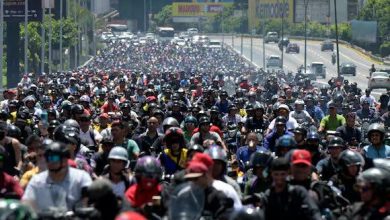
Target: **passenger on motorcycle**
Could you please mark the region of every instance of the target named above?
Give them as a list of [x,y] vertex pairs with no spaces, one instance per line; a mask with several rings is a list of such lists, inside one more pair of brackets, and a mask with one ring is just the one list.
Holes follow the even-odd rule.
[[320,143],[320,137],[317,131],[309,131],[309,132],[306,137],[306,142],[304,148],[310,152],[312,157],[312,164],[315,165],[321,160],[325,158],[326,156],[324,152],[323,153],[323,148],[321,144]]
[[166,132],[164,138],[166,149],[164,149],[160,157],[161,164],[163,167],[166,174],[173,174],[177,171],[185,168],[187,160],[187,153],[186,144],[183,132],[180,128],[176,127],[170,127]]
[[363,148],[363,153],[364,157],[368,159],[385,158],[390,158],[390,146],[385,144],[384,145],[385,131],[383,124],[375,123],[374,123],[369,126],[368,133],[368,140],[369,140],[371,144]]
[[373,119],[375,114],[375,111],[372,109],[370,109],[370,104],[368,100],[363,100],[362,104],[362,108],[357,111],[356,113],[357,117],[361,120],[366,119]]
[[316,105],[313,96],[309,94],[309,95],[306,96],[304,102],[305,100],[306,110],[309,114],[315,121],[315,123],[319,123],[322,119],[324,117],[324,113],[319,106]]
[[219,112],[224,114],[228,113],[228,109],[229,107],[232,103],[227,99],[229,97],[227,92],[225,91],[221,91],[219,95],[219,99],[216,103],[215,106],[217,106],[219,111]]
[[297,146],[295,146],[299,149],[304,149],[305,147],[305,141],[307,133],[307,131],[304,127],[300,126],[293,130],[294,136],[295,141],[297,142]]
[[369,107],[375,107],[376,103],[377,105],[376,99],[375,97],[371,95],[371,91],[370,89],[366,89],[365,92],[365,94],[360,97],[360,103],[363,103],[365,99],[366,100],[369,102]]
[[[286,120],[286,129],[287,131],[291,131],[298,127],[298,123],[295,118],[291,117],[289,117],[289,114],[290,110],[288,106],[284,104],[280,104],[277,109],[277,112],[278,116],[281,116],[285,118]],[[266,134],[271,134],[269,133],[276,130],[275,122],[276,120],[277,119],[273,119],[269,125],[267,130]]]
[[228,123],[233,123],[237,125],[238,125],[243,122],[243,121],[242,117],[238,114],[238,107],[233,104],[231,104],[228,109],[228,114],[225,115],[222,119],[224,123],[224,127],[226,127]]
[[291,151],[290,151],[287,157],[291,156],[290,157],[291,166],[291,170],[290,183],[293,185],[297,185],[302,186],[308,190],[310,190],[312,182],[318,180],[318,175],[314,172],[313,165],[310,152],[306,150],[302,149],[296,149]]

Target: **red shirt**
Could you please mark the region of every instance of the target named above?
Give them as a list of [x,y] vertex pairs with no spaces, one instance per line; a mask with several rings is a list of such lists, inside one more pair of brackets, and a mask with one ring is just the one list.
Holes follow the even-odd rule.
[[114,104],[105,103],[101,108],[101,109],[103,112],[104,113],[115,112],[119,110],[119,108]]
[[[222,138],[223,138],[223,134],[219,127],[215,126],[216,125],[211,125],[210,127],[210,131],[212,131],[218,133],[218,135]],[[193,134],[197,133],[199,132],[199,128],[195,128],[193,132]]]
[[24,192],[22,188],[17,181],[15,181],[13,177],[9,175],[4,172],[0,173],[0,195],[3,194],[9,194],[16,195],[17,198],[20,199],[22,198]]

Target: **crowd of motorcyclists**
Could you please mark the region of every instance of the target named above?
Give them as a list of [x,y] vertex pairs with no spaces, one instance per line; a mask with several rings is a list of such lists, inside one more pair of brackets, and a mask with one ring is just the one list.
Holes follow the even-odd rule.
[[317,86],[300,72],[267,72],[250,65],[228,47],[213,49],[201,44],[190,44],[180,46],[166,42],[150,41],[144,44],[135,44],[129,41],[116,40],[107,44],[90,63],[76,70],[47,74],[29,74],[24,76],[16,89],[8,89],[3,92],[4,99],[0,104],[0,199],[0,219],[301,219],[388,219],[390,214],[390,92],[384,93],[376,100],[369,90],[363,91],[353,82],[334,77],[325,85]]

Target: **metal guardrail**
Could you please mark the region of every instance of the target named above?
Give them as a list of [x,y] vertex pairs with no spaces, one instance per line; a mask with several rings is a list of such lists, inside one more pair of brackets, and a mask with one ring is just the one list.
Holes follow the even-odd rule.
[[[384,63],[386,65],[390,65],[390,60],[380,57],[373,55],[371,52],[364,49],[360,47],[349,42],[343,40],[339,40],[340,43],[344,45],[346,45],[352,48],[357,50],[362,53],[374,60],[380,62]],[[318,41],[322,41],[329,38],[315,37],[307,37],[308,40]],[[251,38],[249,37],[258,38],[263,38],[263,36],[261,35],[257,35],[243,34],[242,36],[246,38]],[[225,36],[230,36],[233,34],[229,33],[224,34],[220,33],[210,33],[206,35],[220,36],[224,35]],[[303,36],[291,36],[290,34],[289,38],[292,39],[303,40],[306,38]],[[235,37],[239,37],[242,35],[240,34],[234,33],[233,35],[237,36]],[[335,42],[337,40],[333,39],[329,39]]]

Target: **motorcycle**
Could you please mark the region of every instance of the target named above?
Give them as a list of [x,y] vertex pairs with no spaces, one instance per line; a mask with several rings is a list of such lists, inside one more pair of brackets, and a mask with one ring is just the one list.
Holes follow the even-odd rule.
[[334,54],[332,54],[332,59],[331,57],[332,61],[332,64],[335,65],[336,61],[336,55]]

